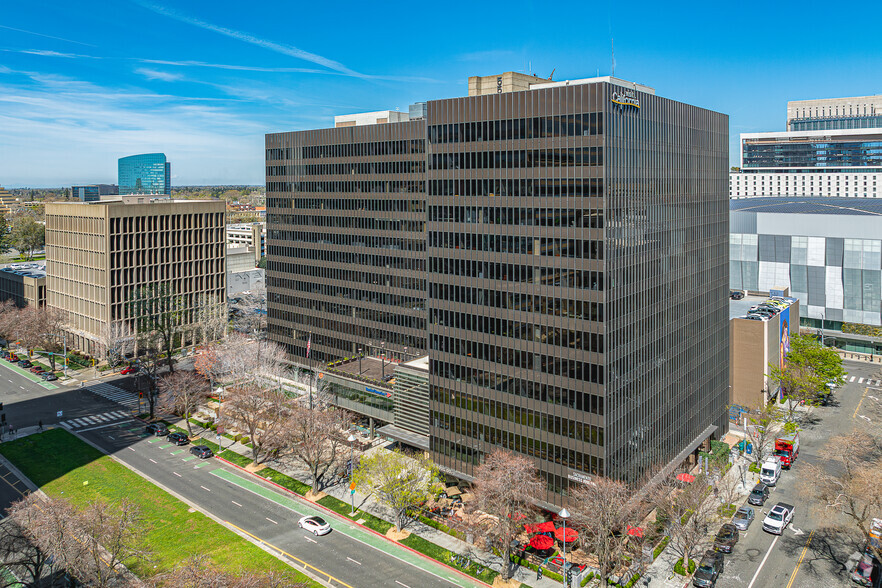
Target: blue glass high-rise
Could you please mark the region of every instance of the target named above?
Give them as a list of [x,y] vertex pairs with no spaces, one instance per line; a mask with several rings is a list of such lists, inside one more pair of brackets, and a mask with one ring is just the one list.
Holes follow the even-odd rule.
[[135,194],[171,194],[170,185],[170,165],[164,153],[150,153],[123,157],[118,160],[118,182],[120,195]]

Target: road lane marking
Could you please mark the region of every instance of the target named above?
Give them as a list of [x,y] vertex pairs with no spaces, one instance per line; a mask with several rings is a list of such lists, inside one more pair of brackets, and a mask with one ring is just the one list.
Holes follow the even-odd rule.
[[149,457],[149,461],[150,461],[155,464],[157,464],[157,463],[154,459],[150,458]]
[[358,565],[362,565],[361,563],[349,557],[347,557],[347,561],[348,560]]
[[272,523],[278,525],[279,523],[267,517],[265,517],[266,519],[267,520]]
[[178,477],[182,477],[181,475],[176,472],[171,472]]
[[352,586],[346,583],[316,567],[289,553],[266,541],[233,524],[228,521],[223,521],[228,525],[255,540],[275,550],[289,558],[298,562],[303,565],[328,578],[328,582],[335,582],[346,588],[353,588]]
[[199,486],[203,489],[210,492],[211,490],[207,488],[204,486]]
[[317,543],[317,541],[309,537],[305,536],[304,535],[304,539],[305,539],[313,543]]
[[747,588],[752,588],[755,582],[768,558],[771,552],[781,535],[776,535],[775,539],[774,539],[761,563],[753,577]]
[[858,415],[858,417],[867,420],[868,422],[872,422],[870,418],[863,415]]
[[856,380],[856,376],[852,376],[849,381],[850,383],[855,381]]
[[409,586],[397,580],[395,582],[400,585],[404,587],[405,588],[410,588]]
[[115,426],[119,424],[119,421],[110,423],[84,429],[79,429],[74,432],[81,433],[102,429]]
[[864,379],[862,376],[858,381],[859,384],[863,384],[864,383]]
[[791,588],[799,569],[808,549],[812,539],[814,531],[811,531],[795,568],[791,575],[789,583],[787,584],[786,588]]
[[862,396],[854,412],[853,417],[854,418],[856,418],[859,410],[863,401],[869,390],[869,388],[865,388],[864,394]]
[[132,447],[130,447],[128,448],[132,451],[137,451]]
[[241,507],[243,506],[239,503],[235,501],[230,501],[234,504],[240,507]]

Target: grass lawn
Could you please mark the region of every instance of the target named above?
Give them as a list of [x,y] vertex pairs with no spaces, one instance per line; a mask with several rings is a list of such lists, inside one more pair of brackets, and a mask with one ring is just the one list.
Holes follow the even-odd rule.
[[243,570],[291,572],[311,586],[321,586],[199,512],[189,512],[188,506],[59,427],[43,433],[0,444],[0,452],[17,466],[21,471],[51,497],[63,497],[80,506],[91,500],[106,500],[114,502],[126,497],[134,498],[141,506],[151,528],[145,538],[146,547],[153,552],[153,563],[133,562],[130,568],[138,576],[146,578],[158,572],[165,572],[182,562],[192,553],[206,554],[218,567],[235,572]]
[[452,552],[414,534],[413,533],[399,542],[436,560],[444,563],[462,571],[488,584],[492,584],[499,573],[491,569],[472,563],[468,569],[464,569],[454,562]]

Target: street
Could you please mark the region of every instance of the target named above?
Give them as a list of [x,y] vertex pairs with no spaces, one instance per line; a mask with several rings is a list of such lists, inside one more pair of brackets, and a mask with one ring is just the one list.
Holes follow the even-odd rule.
[[[844,367],[849,372],[846,385],[836,391],[832,406],[815,408],[800,432],[801,444],[799,456],[792,469],[784,472],[765,505],[757,508],[756,519],[747,532],[743,532],[731,555],[726,555],[725,571],[716,585],[722,588],[736,587],[757,588],[773,587],[794,588],[853,587],[848,575],[856,562],[858,550],[862,547],[856,534],[842,532],[832,528],[832,522],[845,522],[837,516],[825,520],[819,504],[811,498],[811,480],[807,477],[804,464],[819,462],[819,452],[833,436],[847,434],[857,429],[878,434],[878,426],[882,421],[882,389],[867,386],[867,380],[876,380],[881,367],[857,362],[845,362]],[[764,532],[761,527],[763,518],[777,502],[786,502],[796,507],[793,521],[780,537]]]

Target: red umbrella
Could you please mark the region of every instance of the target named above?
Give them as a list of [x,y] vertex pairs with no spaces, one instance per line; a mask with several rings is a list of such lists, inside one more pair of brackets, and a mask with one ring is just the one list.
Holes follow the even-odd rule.
[[567,542],[567,543],[575,541],[578,537],[578,532],[571,528],[567,528],[562,527],[555,529],[554,534],[555,538],[559,540]]
[[633,527],[628,524],[627,534],[634,537],[643,538],[644,534],[643,530],[639,527]]
[[553,546],[554,542],[553,538],[545,535],[535,535],[530,539],[529,545],[535,549],[540,550],[540,551],[549,549]]
[[528,533],[535,533],[554,532],[555,528],[554,523],[550,521],[531,525],[525,525],[525,531]]
[[681,473],[676,476],[677,480],[689,483],[694,482],[695,478],[696,477],[692,475],[687,473]]

